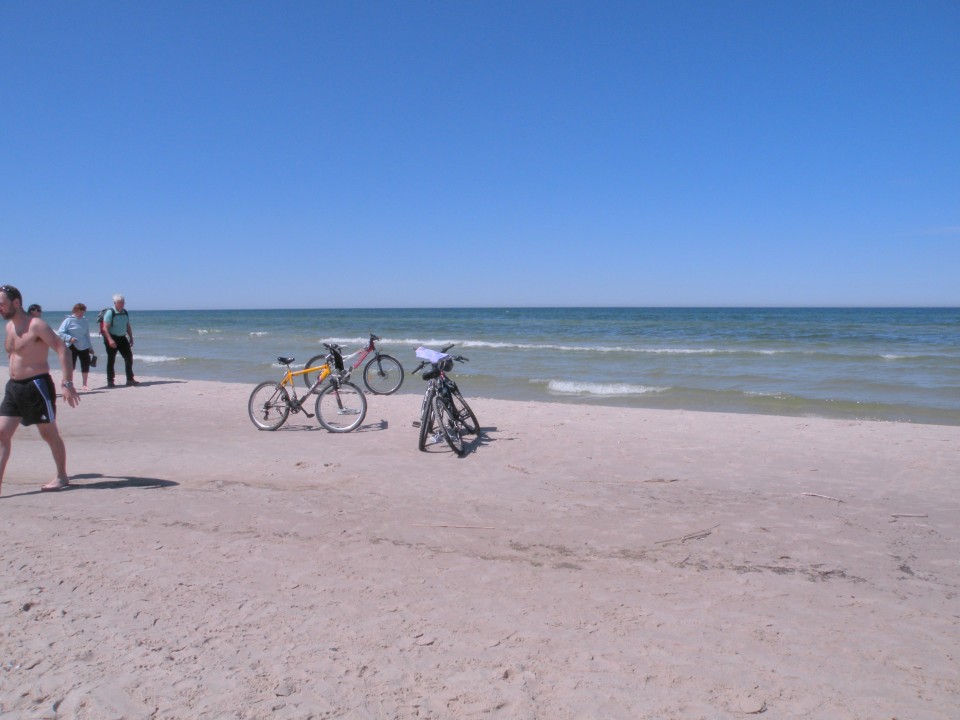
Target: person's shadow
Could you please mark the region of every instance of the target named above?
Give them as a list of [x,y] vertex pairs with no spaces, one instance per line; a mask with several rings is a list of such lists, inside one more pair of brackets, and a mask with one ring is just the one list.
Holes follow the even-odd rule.
[[[71,476],[69,485],[59,490],[53,491],[43,491],[39,489],[25,492],[2,496],[0,499],[41,494],[54,494],[77,490],[114,490],[130,488],[149,489],[160,489],[178,486],[178,482],[156,478],[133,476],[108,476],[98,473],[85,473]],[[86,480],[99,480],[95,482],[82,482]]]

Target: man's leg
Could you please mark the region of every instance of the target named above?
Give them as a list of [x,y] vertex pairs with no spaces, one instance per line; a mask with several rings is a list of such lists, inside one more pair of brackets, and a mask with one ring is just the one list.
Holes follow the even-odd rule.
[[133,363],[133,358],[132,349],[126,336],[121,337],[115,337],[118,351],[124,359],[126,378],[128,384],[134,382]]
[[57,480],[45,485],[40,489],[47,490],[55,490],[69,485],[69,477],[66,470],[66,449],[55,422],[38,424],[37,427],[41,436],[49,445],[57,470]]
[[2,489],[2,482],[5,470],[10,453],[12,442],[12,438],[20,422],[20,417],[0,416],[0,489]]
[[105,340],[105,349],[107,356],[106,372],[108,385],[113,385],[115,380],[115,365],[117,353],[117,348],[111,346]]

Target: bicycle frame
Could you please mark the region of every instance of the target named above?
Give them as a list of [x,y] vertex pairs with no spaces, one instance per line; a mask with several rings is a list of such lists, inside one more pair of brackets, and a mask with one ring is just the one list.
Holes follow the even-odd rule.
[[[262,430],[276,430],[283,425],[289,414],[303,412],[309,417],[316,417],[321,425],[330,432],[350,432],[362,423],[366,413],[366,401],[361,390],[344,378],[342,357],[338,346],[325,344],[329,352],[323,365],[310,365],[301,370],[291,370],[293,358],[281,356],[276,360],[287,368],[279,382],[268,381],[261,383],[252,391],[248,404],[248,413],[255,426]],[[297,393],[295,378],[316,372],[317,377],[309,386],[306,393],[301,397]],[[307,399],[315,393],[317,397],[315,414],[311,414],[304,406]]]
[[302,400],[297,394],[294,378],[318,369],[317,367],[305,368],[303,370],[293,371],[288,367],[280,383],[281,386],[285,387],[289,386],[292,390],[293,397],[291,403],[292,409],[297,410],[301,408],[304,401],[311,395],[316,393],[326,379],[332,374],[328,362],[323,365],[319,366],[320,372],[316,380],[303,397]]
[[[421,407],[421,424],[426,418],[429,422],[429,418],[431,411],[431,404],[435,397],[439,397],[440,402],[452,408],[451,393],[451,385],[453,381],[449,379],[442,370],[438,376],[429,380],[426,388],[424,394]],[[441,432],[438,428],[435,432],[435,441],[439,441]]]
[[[293,371],[288,366],[280,385],[284,387],[288,385],[293,388],[293,403],[296,407],[302,404],[296,393],[295,377],[302,376],[320,370],[317,378],[309,388],[303,399],[315,393],[324,381],[334,374],[334,370],[331,366],[331,360],[338,366],[337,373],[339,380],[344,381],[349,380],[350,370],[339,370],[342,365],[342,355],[338,346],[325,344],[328,354],[323,365],[305,367],[301,370]],[[284,358],[278,358],[278,361],[283,362]]]
[[375,345],[375,340],[381,339],[371,334],[369,342],[367,346],[346,357],[352,357],[358,354],[358,360],[348,367],[350,372],[357,369],[372,352],[377,359],[381,354]]

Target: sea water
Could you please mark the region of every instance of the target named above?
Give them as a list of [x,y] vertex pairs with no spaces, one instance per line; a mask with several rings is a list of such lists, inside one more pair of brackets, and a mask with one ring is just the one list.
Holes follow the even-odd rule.
[[[641,407],[960,424],[960,309],[602,308],[557,308],[145,311],[129,308],[135,333],[135,370],[138,375],[213,380],[250,385],[282,376],[277,356],[295,357],[299,366],[324,350],[322,342],[338,342],[348,354],[365,344],[371,332],[383,338],[377,346],[400,360],[407,372],[401,392],[422,392],[423,381],[409,373],[416,365],[415,348],[455,344],[452,351],[470,358],[453,372],[465,396]],[[58,314],[47,312],[48,319],[56,325]],[[104,358],[94,373],[103,373]]]

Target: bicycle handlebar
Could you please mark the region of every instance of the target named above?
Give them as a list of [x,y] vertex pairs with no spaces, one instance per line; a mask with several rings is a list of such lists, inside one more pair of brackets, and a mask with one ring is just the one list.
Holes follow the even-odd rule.
[[[433,364],[426,360],[422,360],[418,366],[413,370],[411,374],[416,374],[422,370],[425,366]],[[469,359],[461,355],[454,356],[449,356],[449,359],[459,362],[463,363],[469,361]],[[448,346],[442,351],[444,352],[454,345],[452,344]]]
[[[469,359],[461,355],[451,355],[450,358],[458,362],[467,362]],[[451,343],[441,349],[441,352],[446,353],[453,347],[455,346],[455,343]]]

